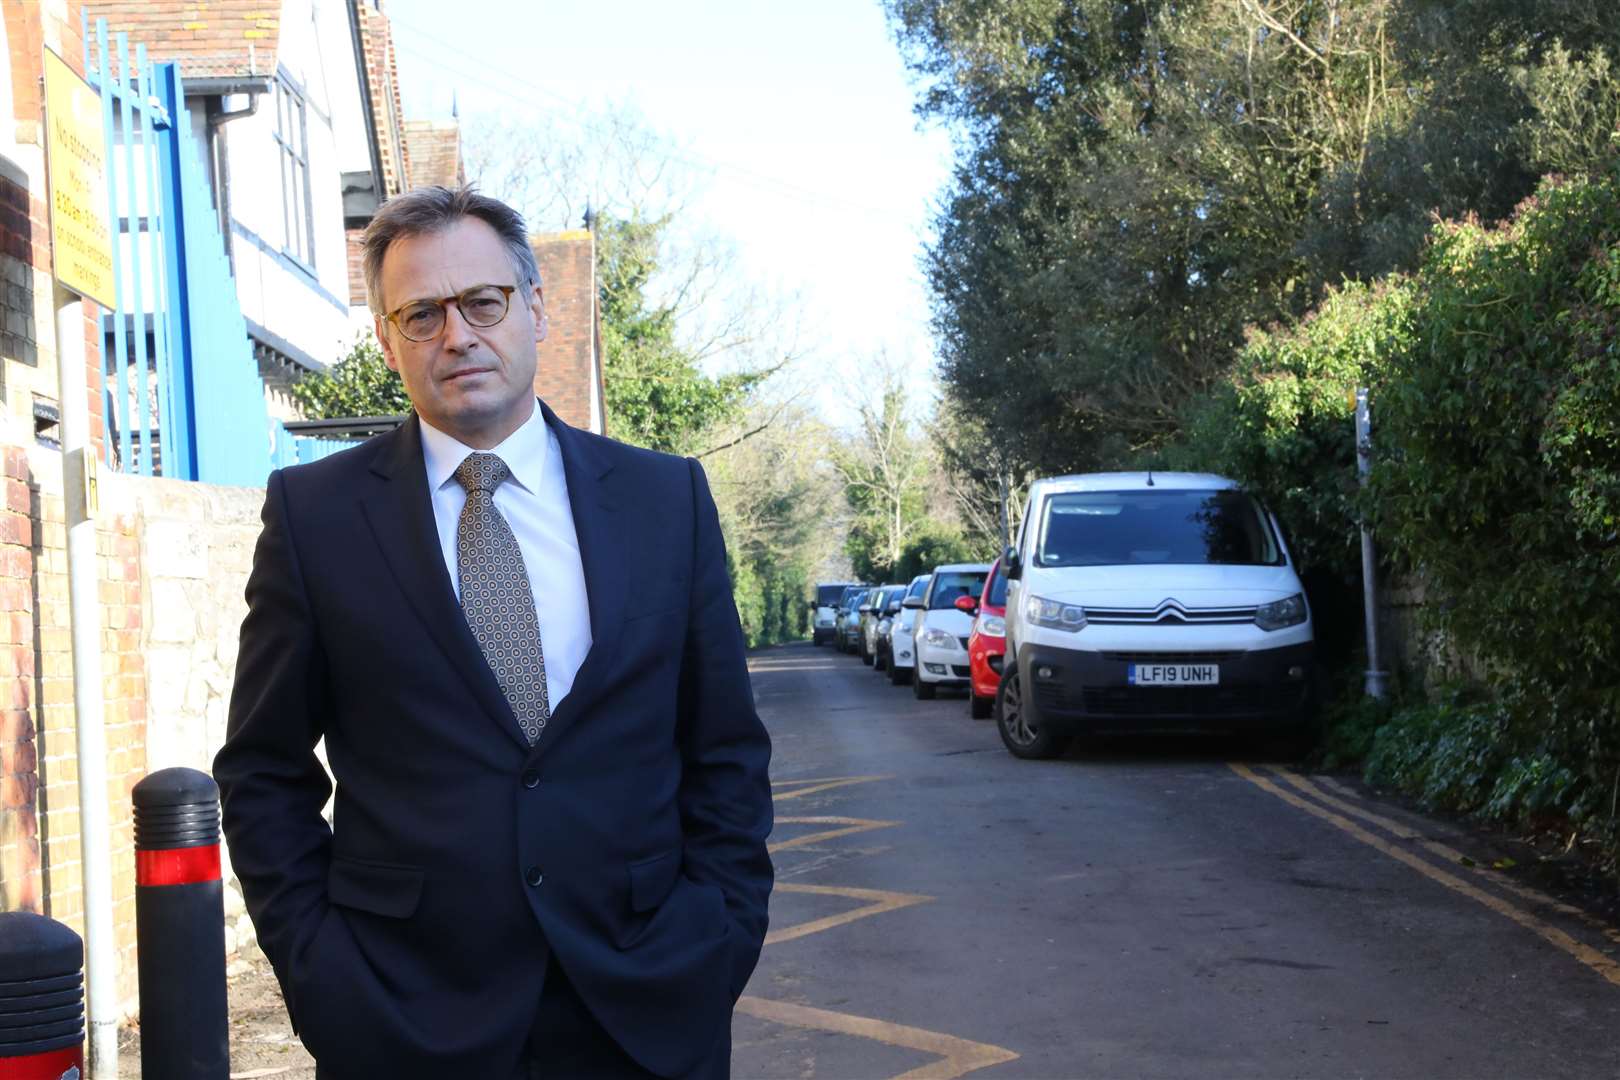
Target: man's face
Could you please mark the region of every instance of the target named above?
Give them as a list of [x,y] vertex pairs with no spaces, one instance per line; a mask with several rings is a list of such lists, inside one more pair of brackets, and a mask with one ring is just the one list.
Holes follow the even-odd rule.
[[[545,338],[546,324],[540,288],[519,286],[502,321],[490,327],[474,327],[465,320],[456,303],[447,304],[443,331],[431,340],[416,342],[405,338],[390,320],[376,318],[376,329],[388,367],[399,373],[412,403],[423,420],[474,449],[490,449],[528,420],[535,400],[536,344]],[[466,217],[437,232],[403,237],[389,244],[379,278],[381,308],[389,313],[412,301],[453,297],[476,285],[516,285],[516,272],[506,246],[492,227],[479,218]]]

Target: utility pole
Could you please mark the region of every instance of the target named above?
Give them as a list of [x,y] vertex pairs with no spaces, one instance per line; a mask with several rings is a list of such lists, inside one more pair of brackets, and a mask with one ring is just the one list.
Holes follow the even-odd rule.
[[[1381,666],[1377,617],[1377,562],[1375,545],[1371,531],[1364,516],[1360,526],[1363,582],[1365,628],[1368,668],[1365,674],[1364,689],[1367,696],[1380,700],[1386,698],[1388,673]],[[1355,411],[1358,481],[1365,488],[1371,465],[1370,416],[1367,388],[1362,387],[1355,390]]]

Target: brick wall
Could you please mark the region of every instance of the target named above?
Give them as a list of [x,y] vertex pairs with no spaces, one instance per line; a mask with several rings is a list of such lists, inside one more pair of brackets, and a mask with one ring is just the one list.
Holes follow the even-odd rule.
[[[0,668],[27,672],[11,682],[6,723],[18,748],[27,743],[32,752],[17,753],[14,763],[32,762],[32,779],[15,778],[17,789],[33,788],[33,805],[8,810],[14,837],[34,840],[31,851],[14,850],[11,864],[34,876],[18,879],[17,902],[5,905],[40,911],[84,933],[84,900],[66,536],[60,455],[48,449],[12,447],[2,449],[6,506],[0,513],[0,627],[12,659]],[[103,504],[96,537],[102,671],[115,934],[120,957],[118,980],[122,999],[133,1006],[136,996],[134,872],[130,791],[146,771],[146,673],[142,654],[143,594],[137,519],[117,506],[116,498]],[[101,492],[117,491],[117,478]],[[27,568],[27,578],[9,576]]]
[[409,153],[404,136],[403,113],[396,56],[388,20],[380,11],[362,2],[359,7],[362,46],[383,174],[384,196],[391,197],[408,189],[410,170]]
[[21,143],[38,143],[43,111],[41,77],[42,51],[48,45],[64,59],[74,71],[82,75],[84,43],[81,31],[81,5],[75,0],[5,0],[0,5],[5,24],[16,127],[16,140]]
[[546,340],[537,346],[538,368],[535,383],[536,392],[568,425],[601,432],[600,407],[593,409],[593,401],[600,403],[600,373],[596,355],[594,237],[586,230],[530,237],[542,278],[543,294],[549,328]]
[[0,511],[0,642],[0,910],[41,910],[42,892],[37,802],[38,774],[38,746],[32,705],[35,665],[32,589],[34,566],[26,453],[19,448],[5,448],[0,454],[0,483],[4,488],[6,509]]

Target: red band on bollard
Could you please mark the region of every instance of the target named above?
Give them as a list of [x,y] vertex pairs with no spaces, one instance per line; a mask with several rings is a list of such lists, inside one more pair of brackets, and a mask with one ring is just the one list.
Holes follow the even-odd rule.
[[0,1080],[61,1080],[68,1076],[80,1076],[83,1072],[83,1049],[81,1045],[21,1058],[0,1058]]
[[221,876],[221,866],[219,845],[160,850],[136,850],[137,886],[157,886],[180,885],[219,880]]

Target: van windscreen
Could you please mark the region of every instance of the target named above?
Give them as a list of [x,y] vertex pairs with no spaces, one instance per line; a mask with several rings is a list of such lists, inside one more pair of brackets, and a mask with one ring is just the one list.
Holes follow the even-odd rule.
[[836,605],[847,586],[839,584],[821,585],[817,587],[817,605],[823,607],[830,607]]
[[1229,489],[1186,491],[1073,492],[1053,495],[1047,500],[1035,562],[1041,567],[1162,564],[1281,565],[1283,561],[1277,540],[1257,501],[1243,492]]

